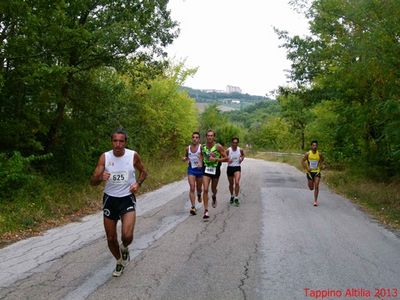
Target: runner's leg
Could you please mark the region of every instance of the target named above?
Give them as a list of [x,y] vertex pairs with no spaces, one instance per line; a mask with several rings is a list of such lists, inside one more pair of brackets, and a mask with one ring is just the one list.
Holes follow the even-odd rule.
[[213,195],[216,196],[217,192],[217,186],[219,181],[219,177],[215,178],[212,178],[211,186],[211,190]]
[[319,176],[315,176],[314,179],[314,202],[317,203],[318,203],[319,188],[320,178]]
[[207,176],[203,176],[203,202],[204,210],[208,210],[208,192],[209,186],[211,179],[211,178]]
[[233,193],[234,187],[234,177],[232,176],[228,176],[229,188],[230,194],[231,196],[234,195],[234,191]]
[[196,177],[192,175],[188,175],[188,181],[190,188],[189,194],[189,198],[191,203],[191,206],[194,207],[195,205],[195,191]]
[[121,258],[118,241],[117,232],[117,224],[118,220],[114,220],[104,217],[103,222],[106,234],[108,246],[112,254],[117,260]]
[[199,176],[197,177],[196,178],[196,186],[197,190],[198,202],[201,202],[202,198],[201,200],[201,196],[202,190],[203,178]]
[[238,197],[240,189],[240,185],[241,173],[242,172],[238,171],[234,173],[234,177],[235,189],[235,196]]
[[310,190],[314,190],[314,180],[309,178],[307,175],[308,185],[308,186]]
[[127,247],[132,243],[133,239],[134,229],[136,218],[136,213],[135,211],[131,211],[126,213],[121,216],[121,224],[122,222],[121,229],[121,239],[124,246]]

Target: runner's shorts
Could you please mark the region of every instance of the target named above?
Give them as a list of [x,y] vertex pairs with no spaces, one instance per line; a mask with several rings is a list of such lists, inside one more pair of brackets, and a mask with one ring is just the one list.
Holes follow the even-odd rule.
[[217,168],[216,166],[216,174],[211,174],[205,173],[205,167],[203,167],[203,170],[204,174],[202,175],[212,178],[219,178],[221,173],[221,164],[218,164]]
[[306,175],[307,179],[310,180],[314,180],[315,177],[321,177],[321,173],[319,172],[307,172]]
[[191,166],[188,166],[188,175],[189,175],[197,177],[202,177],[204,174],[204,169],[202,168],[191,168]]
[[124,214],[132,211],[136,211],[136,199],[134,194],[129,195],[124,197],[114,197],[104,193],[103,198],[103,216],[113,220],[118,220]]
[[228,166],[227,169],[227,176],[230,177],[234,176],[234,173],[237,172],[241,172],[241,166]]

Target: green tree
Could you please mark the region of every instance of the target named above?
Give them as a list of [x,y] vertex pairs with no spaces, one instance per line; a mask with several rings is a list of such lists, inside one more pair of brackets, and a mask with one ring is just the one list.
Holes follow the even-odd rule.
[[182,64],[168,68],[165,75],[161,75],[137,87],[133,85],[126,101],[127,115],[121,123],[126,127],[133,137],[133,141],[134,147],[144,155],[155,158],[167,159],[175,156],[179,154],[184,146],[190,141],[191,134],[198,125],[197,113],[194,100],[190,98],[186,92],[180,90],[180,86],[184,80],[194,72],[194,70],[184,68]]
[[306,105],[306,101],[304,100],[306,93],[298,93],[290,92],[285,95],[281,94],[278,98],[278,100],[281,106],[282,116],[286,121],[292,131],[298,142],[299,147],[304,150],[305,148],[305,129],[310,119],[309,114],[309,106]]
[[294,142],[294,135],[290,132],[290,128],[287,122],[283,118],[276,116],[270,118],[257,129],[249,132],[249,139],[251,143],[254,147],[263,149],[272,150],[289,150],[296,149],[296,146]]
[[[398,123],[398,104],[400,100],[399,72],[399,58],[398,60],[400,25],[398,21],[400,1],[314,0],[307,12],[312,36],[303,38],[298,36],[290,37],[284,32],[278,32],[285,41],[284,45],[288,50],[288,56],[292,61],[291,79],[301,86],[307,86],[307,95],[315,97],[314,104],[324,100],[331,101],[340,100],[340,108],[335,105],[335,111],[338,115],[337,134],[335,134],[334,148],[350,158],[371,167],[377,166],[388,174],[394,175],[399,165],[398,155],[398,133],[393,129]],[[342,151],[347,138],[352,141],[353,151]]]
[[2,141],[0,151],[11,151],[17,147],[27,153],[36,151],[49,152],[60,146],[61,137],[66,133],[62,131],[73,128],[65,124],[76,115],[90,114],[90,109],[110,99],[102,99],[102,90],[92,91],[93,86],[100,86],[95,82],[89,82],[96,70],[103,67],[121,69],[129,61],[128,57],[134,57],[146,61],[162,54],[163,47],[171,42],[176,35],[176,23],[172,21],[165,0],[140,1],[136,0],[110,0],[94,1],[90,0],[68,1],[25,1],[12,0],[0,2],[0,37],[1,41],[0,58],[2,62],[0,73],[1,89],[0,93],[1,103],[0,115],[2,131],[0,137]]
[[227,117],[222,114],[219,110],[217,104],[213,104],[208,106],[207,107],[201,115],[200,118],[200,129],[202,133],[202,135],[204,135],[208,129],[212,129],[216,131],[218,130],[216,129],[221,127],[228,122]]

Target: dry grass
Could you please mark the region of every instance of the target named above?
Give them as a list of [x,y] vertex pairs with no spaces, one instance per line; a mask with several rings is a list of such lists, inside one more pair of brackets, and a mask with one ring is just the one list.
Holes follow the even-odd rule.
[[393,181],[389,183],[381,182],[377,182],[360,175],[355,175],[345,171],[331,171],[325,171],[324,182],[331,188],[360,206],[364,210],[376,218],[382,223],[392,228],[399,230],[400,228],[400,181]]

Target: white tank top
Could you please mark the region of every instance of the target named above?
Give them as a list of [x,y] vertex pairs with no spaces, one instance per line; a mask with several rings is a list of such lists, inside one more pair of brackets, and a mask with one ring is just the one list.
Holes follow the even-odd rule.
[[111,174],[105,185],[104,193],[114,197],[123,197],[132,194],[129,189],[130,185],[136,182],[135,173],[135,169],[133,165],[135,151],[127,149],[126,148],[123,156],[119,157],[115,157],[112,150],[105,152],[105,171]]
[[241,154],[240,147],[237,147],[236,151],[233,151],[231,147],[228,148],[229,154],[229,160],[230,161],[228,164],[229,167],[233,167],[240,166],[240,158]]
[[200,152],[201,154],[201,145],[199,144],[197,149],[196,152],[191,152],[191,145],[188,146],[188,154],[189,164],[191,168],[196,168],[201,167]]

